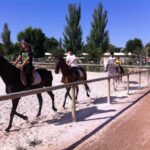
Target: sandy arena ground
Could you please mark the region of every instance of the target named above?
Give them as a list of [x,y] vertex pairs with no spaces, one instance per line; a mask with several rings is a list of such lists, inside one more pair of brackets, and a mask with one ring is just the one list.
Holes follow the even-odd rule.
[[[9,121],[9,117],[11,109],[11,101],[7,101],[1,102],[0,109],[0,150],[15,150],[20,147],[26,149],[48,149],[52,150],[69,149],[78,149],[79,144],[80,145],[99,130],[103,130],[107,124],[109,124],[117,117],[119,112],[135,102],[145,91],[149,90],[148,88],[144,88],[147,83],[147,76],[145,75],[142,76],[142,88],[139,92],[138,83],[138,75],[132,75],[130,78],[130,95],[127,95],[126,86],[126,77],[123,77],[123,81],[118,87],[118,91],[114,91],[111,87],[111,104],[107,104],[107,81],[94,82],[89,84],[90,90],[91,88],[90,98],[86,97],[86,93],[82,84],[79,88],[79,93],[77,107],[77,116],[78,122],[72,122],[71,111],[71,100],[67,99],[66,105],[67,109],[63,110],[62,106],[64,98],[65,89],[62,89],[54,91],[55,97],[55,102],[58,112],[56,113],[52,111],[51,106],[51,100],[47,93],[42,93],[43,99],[43,103],[42,114],[40,118],[35,117],[38,110],[38,103],[37,99],[35,95],[23,97],[20,101],[17,111],[29,117],[29,121],[27,122],[15,116],[13,122],[13,126],[10,133],[7,133],[4,131],[7,126]],[[93,79],[107,76],[107,73],[100,73],[88,72],[88,79]],[[61,78],[61,74],[57,75],[53,73],[54,80],[52,85],[59,85]],[[0,95],[5,94],[5,86],[2,80],[0,78]]]

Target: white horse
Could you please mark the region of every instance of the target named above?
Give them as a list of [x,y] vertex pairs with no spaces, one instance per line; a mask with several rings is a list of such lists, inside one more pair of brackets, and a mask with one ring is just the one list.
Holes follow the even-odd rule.
[[[120,75],[124,73],[123,67],[119,65],[115,65],[114,63],[109,63],[108,66],[108,77],[111,77],[116,75]],[[118,85],[120,82],[121,81],[122,81],[121,77],[117,78],[119,77],[117,77],[113,79],[113,84],[114,90],[117,90]]]

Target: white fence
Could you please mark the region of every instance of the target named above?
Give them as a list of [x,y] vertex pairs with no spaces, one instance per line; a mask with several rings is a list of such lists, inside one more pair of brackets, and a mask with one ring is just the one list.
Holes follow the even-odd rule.
[[[76,85],[80,85],[82,84],[96,82],[106,80],[108,81],[108,85],[107,87],[108,91],[107,98],[107,103],[111,104],[111,92],[110,88],[111,88],[110,80],[117,77],[120,77],[121,75],[116,75],[118,76],[106,77],[100,78],[88,80],[86,81],[82,81],[70,83],[64,85],[60,85],[49,87],[42,88],[30,90],[28,91],[23,91],[10,94],[0,96],[0,101],[3,101],[17,98],[30,95],[41,93],[49,91],[52,91],[72,86],[72,113],[73,121],[77,121],[76,111],[75,98],[75,87]],[[129,94],[130,86],[129,82],[130,80],[130,75],[137,74],[139,75],[138,84],[139,82],[139,88],[141,88],[141,76],[144,74],[148,75],[147,76],[147,86],[150,86],[150,70],[146,70],[144,71],[140,71],[132,73],[129,73],[122,75],[128,77],[127,78],[127,85],[126,83],[127,89],[127,94]]]

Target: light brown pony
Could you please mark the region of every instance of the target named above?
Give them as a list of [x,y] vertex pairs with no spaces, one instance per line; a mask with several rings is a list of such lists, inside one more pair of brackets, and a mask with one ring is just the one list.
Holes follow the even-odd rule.
[[[63,76],[62,81],[65,85],[65,83],[69,83],[79,81],[87,80],[87,75],[85,69],[83,67],[79,67],[76,69],[73,67],[68,66],[66,63],[65,59],[62,57],[57,58],[58,60],[56,64],[55,71],[56,74],[60,73],[59,72],[60,69]],[[68,96],[72,99],[69,93],[69,92],[71,88],[72,87],[70,87],[66,88],[67,92],[66,90],[65,99],[63,105],[64,109],[65,107],[65,105],[67,96]],[[90,96],[88,92],[90,92],[90,90],[87,84],[85,82],[84,86],[85,86],[86,93],[88,97]],[[77,99],[79,89],[77,85],[75,88],[76,90],[76,94],[75,99]],[[77,78],[77,70],[79,75]]]

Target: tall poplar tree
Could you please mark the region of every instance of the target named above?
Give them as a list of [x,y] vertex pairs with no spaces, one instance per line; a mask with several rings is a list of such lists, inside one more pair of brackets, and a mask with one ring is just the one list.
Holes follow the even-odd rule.
[[9,54],[11,53],[11,45],[12,45],[10,36],[11,34],[11,30],[10,32],[9,27],[7,23],[4,23],[3,32],[1,34],[1,38],[3,45],[3,49],[4,53]]
[[80,4],[78,7],[74,4],[69,4],[68,8],[69,14],[70,15],[66,16],[67,25],[65,27],[63,35],[64,37],[63,41],[63,45],[66,50],[70,48],[72,48],[74,53],[76,54],[76,53],[80,52],[81,49],[83,45],[82,38],[82,30],[80,24],[81,12],[81,8]]
[[91,24],[92,28],[91,29],[90,34],[87,38],[87,42],[90,48],[89,54],[93,49],[92,55],[96,53],[96,57],[97,55],[99,58],[100,54],[101,54],[107,51],[109,47],[109,35],[107,29],[106,31],[107,21],[108,23],[107,15],[107,11],[103,9],[103,7],[101,3],[98,6],[98,8],[94,10],[93,16],[93,20]]

